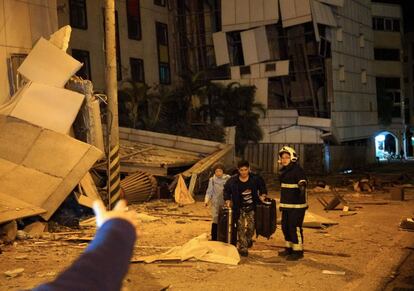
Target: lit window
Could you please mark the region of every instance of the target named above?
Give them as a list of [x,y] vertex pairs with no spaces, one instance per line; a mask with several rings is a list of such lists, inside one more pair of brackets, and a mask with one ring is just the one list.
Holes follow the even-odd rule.
[[170,71],[169,64],[164,63],[160,63],[159,65],[160,83],[163,84],[169,84],[171,83],[170,76]]

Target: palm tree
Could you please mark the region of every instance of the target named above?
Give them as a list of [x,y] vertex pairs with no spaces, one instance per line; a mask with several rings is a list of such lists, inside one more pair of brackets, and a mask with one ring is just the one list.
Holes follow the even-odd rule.
[[148,100],[150,87],[144,83],[137,83],[131,79],[127,79],[121,82],[119,94],[120,96],[120,111],[126,115],[128,119],[128,125],[133,128],[136,128],[141,114],[145,115],[147,113],[146,104]]
[[265,109],[262,103],[254,102],[256,87],[252,86],[244,86],[237,82],[234,82],[224,86],[220,84],[211,83],[205,88],[204,95],[207,99],[208,103],[202,107],[202,110],[208,114],[210,118],[210,122],[214,122],[217,117],[221,117],[224,126],[236,126],[236,133],[235,142],[237,155],[242,156],[245,148],[249,141],[257,142],[261,140],[263,136],[263,133],[258,122],[261,113],[265,114]]

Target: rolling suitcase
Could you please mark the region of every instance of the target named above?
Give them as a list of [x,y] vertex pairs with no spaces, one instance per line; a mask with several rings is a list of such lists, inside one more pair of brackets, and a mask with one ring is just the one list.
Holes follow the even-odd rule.
[[273,199],[266,198],[264,202],[259,204],[256,207],[255,216],[256,238],[260,235],[269,239],[276,230],[277,213],[276,210],[276,201]]
[[229,207],[223,206],[219,211],[218,225],[217,236],[217,240],[220,241],[227,243],[231,243],[233,244],[235,243],[235,239],[234,237],[236,233],[233,220],[233,215],[231,207]]

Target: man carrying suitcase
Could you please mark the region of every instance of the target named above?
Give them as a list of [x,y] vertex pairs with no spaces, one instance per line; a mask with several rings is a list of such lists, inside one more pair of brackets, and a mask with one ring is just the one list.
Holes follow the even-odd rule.
[[304,171],[297,162],[298,157],[294,149],[285,145],[279,152],[279,159],[278,161],[281,166],[279,179],[281,184],[281,195],[279,207],[282,212],[282,229],[286,243],[286,247],[284,251],[279,252],[279,256],[285,257],[290,261],[295,261],[301,259],[303,256],[303,233],[302,226],[306,210],[308,208],[306,190],[307,181]]
[[264,180],[258,175],[250,173],[250,169],[249,162],[243,160],[238,163],[238,173],[229,179],[224,186],[224,198],[226,205],[232,207],[233,217],[233,221],[237,222],[238,249],[241,256],[248,256],[248,249],[253,244],[252,240],[255,228],[254,217],[256,205],[265,199],[267,194],[267,190]]

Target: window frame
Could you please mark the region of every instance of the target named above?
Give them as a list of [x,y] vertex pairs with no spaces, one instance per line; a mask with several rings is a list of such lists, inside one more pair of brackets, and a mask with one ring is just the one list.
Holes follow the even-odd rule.
[[[69,22],[71,27],[79,29],[86,30],[88,29],[87,5],[87,0],[69,0]],[[84,22],[86,23],[80,24],[75,21],[75,7],[77,8],[76,11],[79,11],[81,8],[84,15]]]
[[[83,65],[76,73],[76,75],[82,77],[83,79],[92,81],[91,62],[90,56],[90,52],[87,50],[72,48],[71,51],[72,57],[79,61],[79,62],[83,63]],[[84,76],[88,76],[86,78],[83,76],[77,75],[82,71],[83,71],[85,70],[87,74]],[[82,55],[82,59],[76,58],[76,54],[73,53],[75,52],[80,54],[78,55]],[[88,61],[83,61],[86,59]]]
[[[131,79],[135,82],[141,83],[145,83],[145,74],[144,63],[143,59],[139,58],[130,57],[129,59],[130,67],[130,75]],[[138,64],[139,70],[140,68],[142,78],[134,78],[133,70],[133,66],[134,64]]]
[[[128,38],[134,40],[142,40],[142,34],[141,15],[140,0],[126,0],[126,4],[127,24]],[[135,16],[130,14],[131,10],[129,8],[129,2],[132,1],[137,1],[137,7],[138,11],[137,12],[137,16]],[[131,29],[130,29],[133,25],[137,25],[136,29],[137,33],[136,34],[132,34]],[[134,22],[136,23],[131,23]]]
[[[171,70],[170,65],[169,46],[168,29],[168,25],[165,23],[160,22],[156,21],[155,23],[156,35],[157,46],[158,62],[159,76],[159,80],[160,84],[168,85],[171,84]],[[160,50],[161,46],[162,46],[166,47],[168,55],[168,63],[166,62],[162,62],[161,59],[161,54]],[[167,73],[165,79],[164,77],[163,70],[165,69]],[[165,35],[161,35],[159,27],[163,29],[163,34]]]

